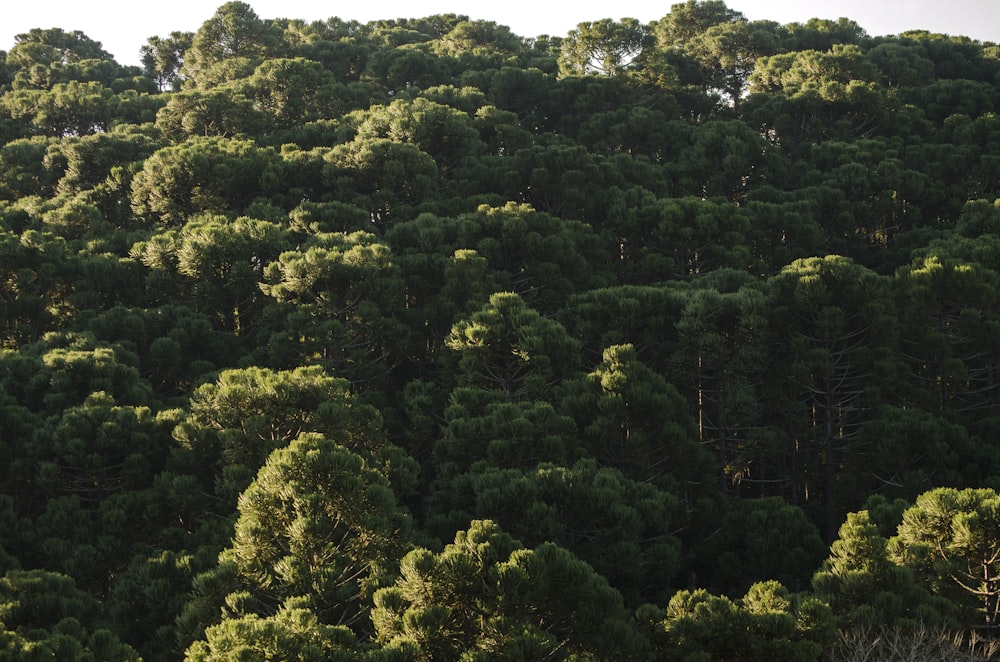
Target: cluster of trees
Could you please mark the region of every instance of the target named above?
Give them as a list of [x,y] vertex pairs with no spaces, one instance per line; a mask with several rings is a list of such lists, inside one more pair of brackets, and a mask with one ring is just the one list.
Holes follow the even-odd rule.
[[3,659],[153,660],[824,659],[910,638],[951,657],[969,641],[991,640],[1000,621],[1000,176],[1000,45],[920,31],[875,38],[849,19],[788,24],[748,20],[719,0],[687,0],[650,25],[627,19],[585,22],[565,36],[520,37],[501,25],[454,14],[372,22],[263,19],[242,1],[225,3],[195,32],[149,38],[140,67],[122,66],[82,32],[33,29],[0,56],[0,453],[0,623]]

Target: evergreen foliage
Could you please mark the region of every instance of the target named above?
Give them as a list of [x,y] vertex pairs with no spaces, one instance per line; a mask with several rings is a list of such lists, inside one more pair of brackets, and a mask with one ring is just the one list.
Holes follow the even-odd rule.
[[240,0],[221,5],[197,30],[149,37],[139,67],[122,66],[83,32],[34,28],[0,51],[0,457],[0,658],[102,660],[819,660],[904,650],[907,640],[943,654],[988,660],[1000,639],[1000,237],[1000,45],[925,31],[874,37],[849,18],[786,24],[749,20],[720,0],[685,0],[654,22],[594,17],[564,35],[521,36],[502,25],[457,13],[376,21],[268,19]]

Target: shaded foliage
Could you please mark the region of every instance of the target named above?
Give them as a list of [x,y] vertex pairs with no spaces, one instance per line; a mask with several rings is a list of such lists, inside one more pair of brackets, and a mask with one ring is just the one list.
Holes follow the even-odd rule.
[[521,36],[494,22],[457,14],[369,21],[261,17],[246,2],[223,3],[194,31],[148,37],[139,68],[124,65],[78,30],[32,29],[0,53],[0,457],[0,657],[15,659],[653,659],[812,660],[911,635],[935,650],[995,634],[999,609],[996,440],[1000,431],[1000,90],[1000,45],[920,30],[875,38],[853,20],[753,21],[719,0],[685,0],[654,22],[591,17],[564,35]]

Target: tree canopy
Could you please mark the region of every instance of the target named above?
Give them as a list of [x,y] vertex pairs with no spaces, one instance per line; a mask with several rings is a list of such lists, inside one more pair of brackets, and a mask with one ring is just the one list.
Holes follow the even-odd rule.
[[0,659],[119,660],[841,660],[911,642],[946,659],[989,654],[1000,635],[1000,171],[1000,44],[922,30],[874,37],[850,18],[789,23],[750,19],[719,0],[684,0],[653,21],[592,16],[563,35],[525,35],[470,14],[356,20],[264,17],[245,1],[221,4],[192,32],[166,24],[140,48],[141,66],[123,66],[85,33],[57,28],[33,28],[0,51],[0,457]]

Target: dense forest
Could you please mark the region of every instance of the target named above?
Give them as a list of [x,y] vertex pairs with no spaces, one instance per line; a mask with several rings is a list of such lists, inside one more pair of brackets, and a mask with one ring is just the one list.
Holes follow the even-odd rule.
[[502,25],[455,14],[377,21],[266,19],[242,2],[224,3],[195,31],[148,38],[140,66],[123,66],[82,32],[35,28],[0,54],[0,524],[0,658],[7,660],[664,660],[987,659],[1000,647],[1000,159],[1000,45],[923,31],[874,38],[849,18],[787,24],[749,20],[719,0],[688,0],[648,25],[629,18],[586,21],[564,36],[521,37]]

